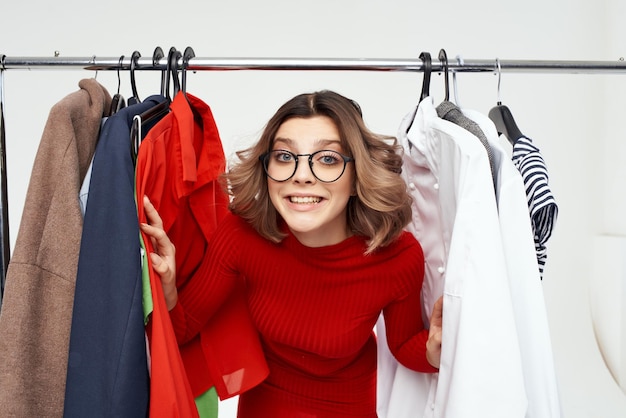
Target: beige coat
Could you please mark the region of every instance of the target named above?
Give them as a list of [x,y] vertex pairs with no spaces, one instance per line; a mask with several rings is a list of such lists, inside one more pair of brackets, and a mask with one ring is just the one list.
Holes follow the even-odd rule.
[[109,112],[111,97],[104,87],[93,78],[79,81],[79,90],[68,95],[52,107],[44,129],[33,167],[15,247],[9,264],[0,320],[0,410],[3,417],[62,417],[63,413],[69,342],[77,267],[82,228],[82,218],[78,197],[80,187],[93,155],[98,137],[102,117]]

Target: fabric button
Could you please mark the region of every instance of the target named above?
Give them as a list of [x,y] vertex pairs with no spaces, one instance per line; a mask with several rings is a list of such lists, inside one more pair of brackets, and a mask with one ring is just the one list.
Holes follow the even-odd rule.
[[441,266],[437,268],[437,270],[440,274],[443,273],[444,273],[445,269],[443,266]]
[[409,183],[409,188],[413,190],[416,188],[415,184],[412,182]]
[[438,190],[439,189],[439,185],[440,184],[436,183],[433,185],[434,189]]

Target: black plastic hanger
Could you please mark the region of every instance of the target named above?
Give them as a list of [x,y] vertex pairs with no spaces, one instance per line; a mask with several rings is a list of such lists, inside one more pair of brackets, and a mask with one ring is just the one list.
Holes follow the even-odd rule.
[[[180,90],[180,81],[178,77],[178,61],[182,56],[181,52],[176,49],[175,47],[171,47],[168,54],[167,72],[166,79],[166,97],[171,100],[177,95]],[[173,94],[170,97],[170,78],[172,81]]]
[[502,105],[499,101],[497,105],[490,110],[488,116],[494,123],[499,134],[504,134],[512,145],[520,138],[524,136],[518,127],[510,110],[506,105]]
[[421,94],[420,98],[420,102],[425,98],[429,96],[430,94],[429,90],[430,86],[430,82],[432,71],[432,61],[431,56],[429,52],[422,52],[419,56],[423,63],[423,70],[424,74]]
[[503,105],[500,99],[500,91],[501,71],[499,59],[496,60],[498,75],[498,98],[497,105],[490,110],[488,114],[489,118],[493,121],[499,134],[504,134],[512,145],[520,138],[524,136],[518,127],[510,110],[506,105]]
[[[423,80],[422,88],[420,97],[419,102],[430,95],[429,89],[430,87],[430,82],[432,71],[432,61],[430,53],[426,52],[421,52],[419,56],[420,60],[422,60],[422,67],[424,75]],[[407,134],[412,126],[412,125],[417,114],[417,106],[415,112],[412,116],[411,120],[406,129]]]
[[142,131],[143,127],[155,119],[162,117],[170,111],[170,100],[166,99],[140,114],[141,115],[135,115],[131,126],[130,137],[130,150],[133,163],[135,163],[138,152],[139,146],[143,138]]
[[449,90],[450,92],[449,83],[449,68],[447,56],[446,51],[442,48],[439,52],[438,58],[440,61],[443,68],[445,84],[445,101],[449,101]]
[[142,56],[139,51],[134,51],[131,56],[130,69],[130,73],[131,87],[134,100],[137,104],[141,101],[138,95],[136,84],[135,74],[135,70],[137,65],[138,58]]
[[109,111],[109,115],[114,115],[118,111],[125,107],[126,103],[124,97],[120,93],[120,87],[121,83],[120,74],[120,70],[124,57],[123,54],[120,58],[118,63],[117,74],[118,81],[117,92],[113,95]]
[[186,94],[187,90],[186,91],[187,72],[189,64],[190,59],[195,57],[196,56],[194,51],[192,47],[188,46],[185,50],[182,57],[183,59],[182,80],[181,87],[184,94]]
[[[168,60],[165,72],[165,84],[162,80],[162,93],[167,99],[140,114],[142,125],[144,125],[153,119],[164,115],[169,112],[169,108],[172,98],[169,93],[170,75],[171,72],[176,70],[178,56],[180,53],[173,46],[168,53]],[[180,88],[179,84],[175,83],[175,89],[177,84],[179,89]],[[178,81],[177,75],[175,74],[176,81]]]
[[[153,54],[152,59],[152,63],[154,67],[158,67],[160,59],[164,57],[164,55],[163,51],[161,47],[157,46],[154,51]],[[161,71],[161,87],[160,92],[162,96],[165,96],[166,71]]]
[[[161,88],[161,93],[166,99],[138,115],[134,117],[131,127],[130,142],[130,151],[133,164],[136,160],[138,151],[142,138],[142,127],[155,119],[160,118],[170,112],[170,107],[171,99],[169,95],[169,75],[171,66],[170,64],[175,56],[176,49],[172,47],[169,52],[166,70],[162,71]],[[160,47],[156,47],[153,56],[153,66],[158,66],[161,58],[163,58],[163,52]]]

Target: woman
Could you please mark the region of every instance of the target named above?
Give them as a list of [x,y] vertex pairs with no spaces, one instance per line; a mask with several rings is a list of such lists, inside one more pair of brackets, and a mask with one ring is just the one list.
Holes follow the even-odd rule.
[[238,417],[347,417],[376,418],[376,340],[372,330],[381,311],[385,318],[389,348],[401,363],[417,372],[437,372],[441,348],[441,301],[434,307],[430,330],[424,329],[419,300],[424,270],[423,251],[415,238],[403,229],[411,219],[410,199],[400,174],[402,159],[395,138],[379,136],[366,129],[358,104],[333,91],[298,95],[283,105],[268,123],[259,141],[248,149],[237,153],[240,161],[225,176],[232,214],[220,224],[211,241],[210,256],[181,293],[176,289],[175,250],[162,229],[158,213],[145,197],[145,210],[150,224],[140,226],[156,243],[152,263],[160,278],[179,344],[195,336],[237,284],[244,284],[250,314],[257,327],[270,372],[264,382],[240,396]]

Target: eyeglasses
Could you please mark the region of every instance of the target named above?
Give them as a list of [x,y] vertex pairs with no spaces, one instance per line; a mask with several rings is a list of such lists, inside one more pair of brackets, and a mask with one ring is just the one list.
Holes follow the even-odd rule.
[[336,151],[330,150],[320,150],[310,154],[295,154],[289,151],[280,149],[267,152],[259,157],[266,173],[272,180],[279,182],[283,182],[288,180],[294,176],[298,167],[299,157],[308,157],[308,163],[312,173],[316,179],[322,182],[328,183],[336,181],[343,175],[348,162],[354,161],[353,158],[343,155]]

